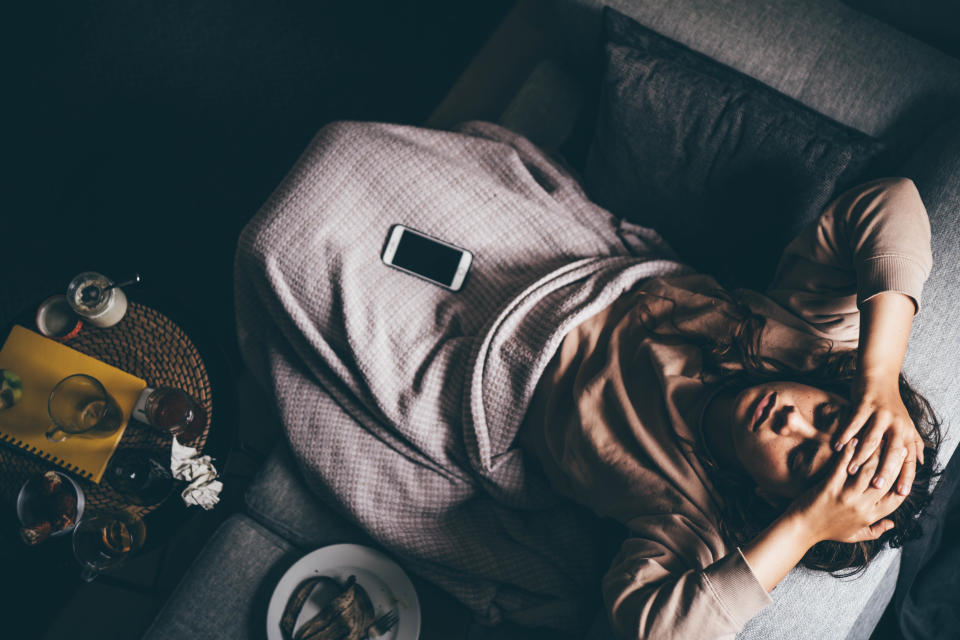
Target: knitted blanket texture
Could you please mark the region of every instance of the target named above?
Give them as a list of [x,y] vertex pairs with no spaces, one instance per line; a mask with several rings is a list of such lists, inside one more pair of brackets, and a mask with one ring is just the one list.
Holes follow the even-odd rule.
[[[503,620],[570,631],[587,628],[599,605],[599,582],[608,561],[596,548],[589,511],[557,496],[514,442],[534,389],[565,333],[646,278],[691,272],[653,231],[624,222],[589,201],[574,178],[527,140],[491,123],[470,122],[453,132],[377,123],[341,122],[324,127],[240,237],[235,267],[238,336],[244,359],[277,404],[292,451],[312,491],[362,527],[405,567],[453,594],[487,625]],[[399,222],[473,251],[474,261],[464,289],[454,293],[389,267],[379,259],[390,227]]]

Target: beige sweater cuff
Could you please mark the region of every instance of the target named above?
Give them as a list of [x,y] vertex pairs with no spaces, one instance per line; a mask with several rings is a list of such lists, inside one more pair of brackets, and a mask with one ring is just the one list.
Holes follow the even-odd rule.
[[858,307],[862,307],[863,303],[879,293],[887,291],[896,291],[912,297],[915,305],[915,315],[919,313],[922,289],[929,274],[923,266],[910,257],[898,255],[885,255],[866,259],[856,267],[858,288],[857,303]]
[[713,593],[718,603],[739,628],[762,609],[773,601],[756,577],[739,548],[704,569],[704,582]]

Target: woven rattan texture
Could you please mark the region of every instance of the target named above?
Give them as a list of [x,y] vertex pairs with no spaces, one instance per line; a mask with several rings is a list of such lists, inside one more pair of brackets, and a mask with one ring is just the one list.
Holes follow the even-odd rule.
[[[67,343],[70,347],[144,379],[149,387],[168,386],[182,389],[194,397],[206,412],[207,425],[200,437],[185,443],[202,451],[212,422],[212,399],[209,375],[197,349],[182,329],[166,316],[147,306],[131,302],[126,315],[118,324],[108,328],[97,328],[86,324],[78,336]],[[19,451],[0,447],[0,495],[5,503],[12,505],[23,482],[31,475],[56,467]],[[129,500],[109,486],[108,472],[99,484],[75,477],[85,493],[86,509],[122,509],[143,516],[159,507],[161,503],[145,506],[132,505]],[[153,453],[165,461],[169,460],[171,439],[146,426],[131,421],[118,445],[117,452],[140,449]],[[174,492],[167,500],[179,498]]]

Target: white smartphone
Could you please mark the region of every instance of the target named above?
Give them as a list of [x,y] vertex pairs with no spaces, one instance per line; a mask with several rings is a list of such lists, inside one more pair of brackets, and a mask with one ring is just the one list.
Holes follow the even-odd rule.
[[382,256],[383,263],[453,291],[460,291],[467,276],[474,256],[469,251],[397,223],[390,229]]

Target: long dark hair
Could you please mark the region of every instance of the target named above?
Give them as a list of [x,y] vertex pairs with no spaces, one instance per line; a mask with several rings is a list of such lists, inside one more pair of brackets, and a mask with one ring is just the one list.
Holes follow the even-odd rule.
[[[836,350],[828,340],[821,341],[818,348],[809,354],[808,365],[801,369],[774,358],[760,355],[760,338],[767,318],[751,311],[737,293],[718,288],[707,293],[726,302],[724,312],[732,321],[733,330],[724,335],[685,331],[677,326],[671,310],[668,333],[657,331],[661,314],[651,313],[641,299],[647,296],[675,305],[668,297],[642,292],[638,314],[647,332],[662,337],[681,335],[684,341],[698,346],[703,360],[701,378],[735,391],[760,384],[778,381],[802,383],[850,398],[857,371],[857,350]],[[849,576],[863,571],[874,556],[885,546],[898,547],[922,534],[918,517],[930,501],[931,479],[937,475],[934,465],[941,442],[941,425],[930,403],[912,387],[901,372],[899,379],[900,396],[924,443],[924,464],[918,464],[911,492],[889,517],[895,526],[875,540],[853,543],[823,541],[810,548],[800,563],[811,569],[828,571],[838,576]],[[756,494],[756,482],[742,469],[718,468],[706,455],[702,443],[688,442],[695,454],[705,459],[705,466],[723,500],[721,507],[721,532],[732,546],[739,546],[753,539],[782,513],[788,503],[774,505]]]

